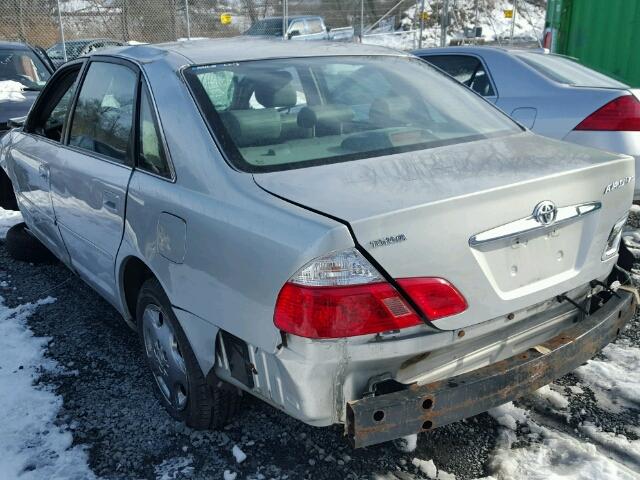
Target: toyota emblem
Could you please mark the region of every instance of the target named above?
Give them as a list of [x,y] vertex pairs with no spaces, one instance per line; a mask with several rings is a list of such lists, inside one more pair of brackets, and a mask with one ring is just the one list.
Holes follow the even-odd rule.
[[555,204],[552,201],[546,200],[537,204],[533,212],[533,216],[537,222],[541,224],[546,226],[551,224],[555,221],[557,214],[557,209]]

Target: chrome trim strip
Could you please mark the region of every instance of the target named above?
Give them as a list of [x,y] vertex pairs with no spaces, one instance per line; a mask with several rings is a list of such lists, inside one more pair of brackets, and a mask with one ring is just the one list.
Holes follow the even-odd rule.
[[600,209],[602,202],[596,201],[557,208],[556,220],[549,225],[542,225],[532,215],[500,226],[480,233],[473,236],[469,239],[469,245],[473,247],[534,232],[540,230],[552,229],[558,226],[575,220]]

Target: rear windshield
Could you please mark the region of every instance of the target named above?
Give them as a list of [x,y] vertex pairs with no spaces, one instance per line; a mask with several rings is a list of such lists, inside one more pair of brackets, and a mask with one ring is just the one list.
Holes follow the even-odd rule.
[[520,59],[534,69],[551,80],[560,83],[575,86],[607,88],[629,88],[628,86],[609,77],[584,66],[569,58],[561,56],[539,53],[527,53],[521,52],[514,54]]
[[220,65],[195,66],[186,70],[185,76],[204,115],[228,159],[239,169],[252,172],[273,171],[346,161],[430,148],[519,132],[520,128],[507,117],[472,92],[417,58],[397,56],[345,56],[252,61]]

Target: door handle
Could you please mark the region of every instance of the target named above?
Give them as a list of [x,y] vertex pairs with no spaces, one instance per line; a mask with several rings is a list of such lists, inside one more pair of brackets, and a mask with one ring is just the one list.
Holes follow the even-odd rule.
[[42,163],[38,166],[38,172],[40,177],[46,180],[50,179],[49,178],[49,172],[50,172],[48,164]]
[[118,195],[108,191],[103,191],[103,204],[104,208],[114,213],[118,214],[119,199],[120,197]]

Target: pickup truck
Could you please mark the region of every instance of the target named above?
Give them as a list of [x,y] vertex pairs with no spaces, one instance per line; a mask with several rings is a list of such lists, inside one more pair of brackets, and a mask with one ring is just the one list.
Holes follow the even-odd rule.
[[[286,38],[290,40],[319,40],[342,41],[353,41],[354,37],[354,27],[345,27],[328,29],[325,24],[323,17],[317,16],[292,16],[287,18],[287,25]],[[285,23],[283,17],[269,17],[256,22],[242,35],[266,37],[284,37],[283,32],[283,24]]]

